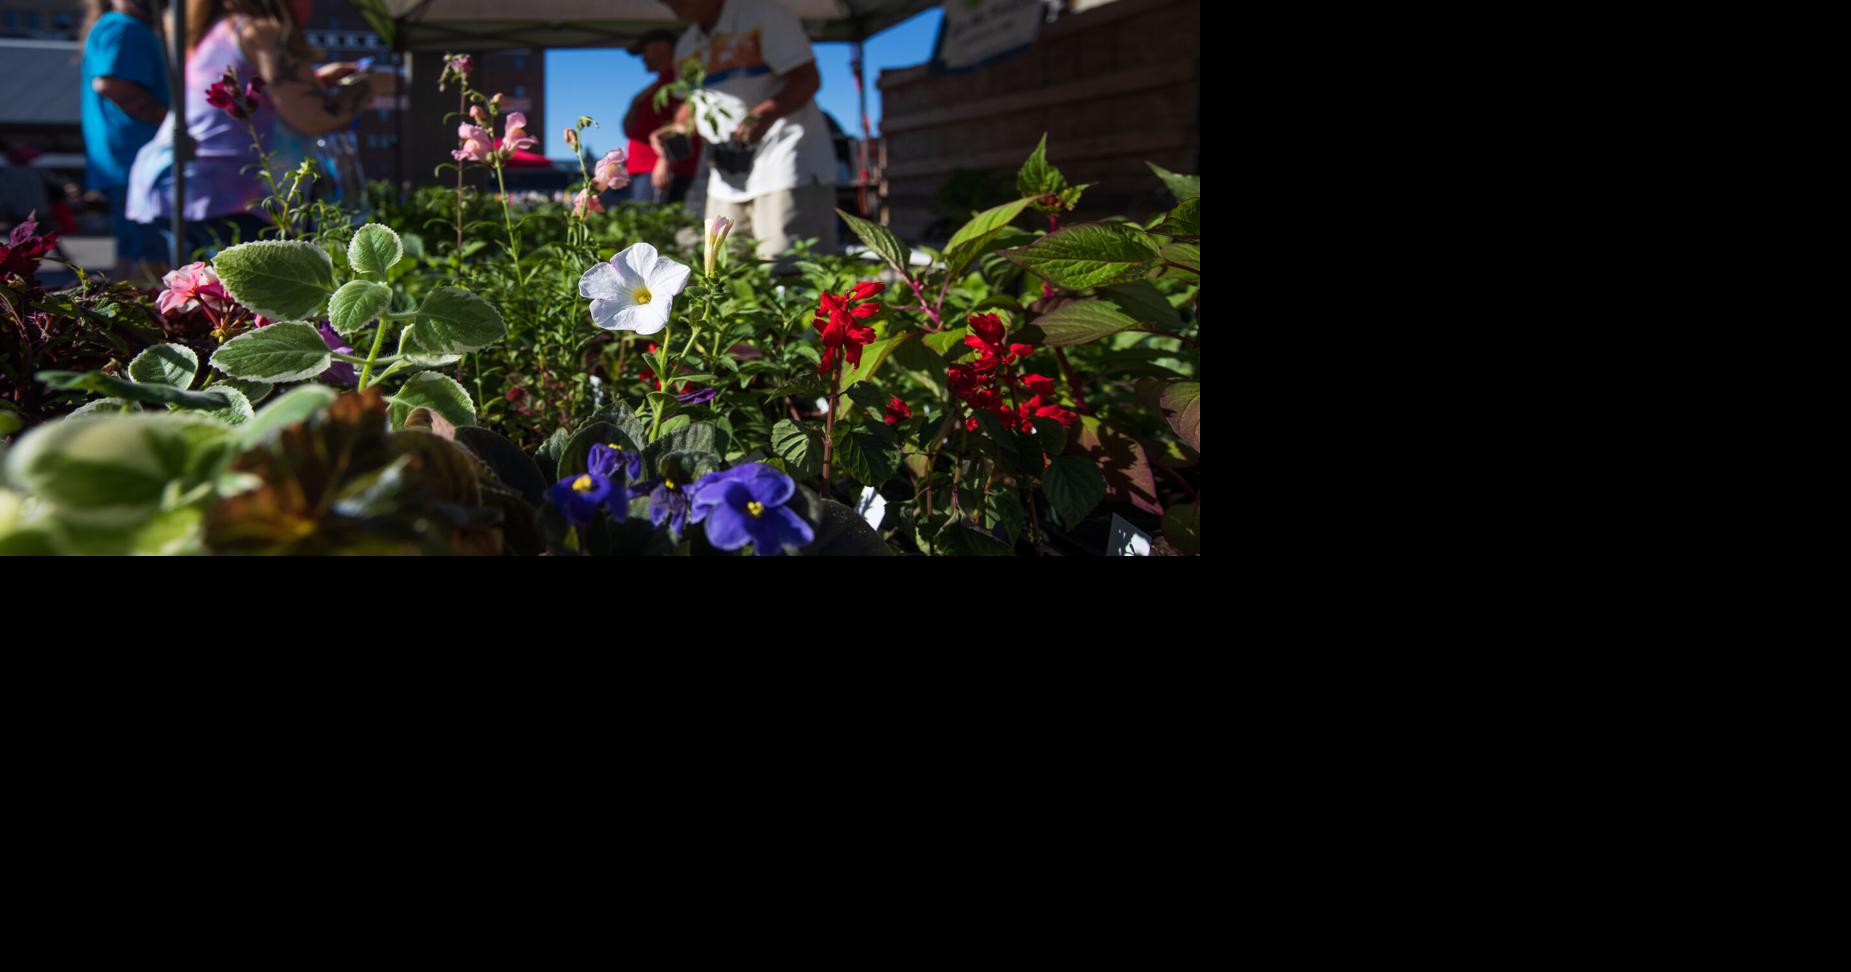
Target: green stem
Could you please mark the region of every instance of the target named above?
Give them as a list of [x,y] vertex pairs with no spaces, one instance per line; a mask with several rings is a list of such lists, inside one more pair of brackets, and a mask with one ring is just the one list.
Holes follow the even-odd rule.
[[376,330],[376,336],[369,354],[365,360],[357,386],[355,391],[363,391],[368,385],[368,378],[383,343],[383,339],[386,328],[385,321],[380,320]]
[[504,214],[504,222],[509,239],[511,252],[517,277],[520,272],[520,254],[518,240],[513,227],[510,208],[503,178],[503,168],[498,158],[494,166]]

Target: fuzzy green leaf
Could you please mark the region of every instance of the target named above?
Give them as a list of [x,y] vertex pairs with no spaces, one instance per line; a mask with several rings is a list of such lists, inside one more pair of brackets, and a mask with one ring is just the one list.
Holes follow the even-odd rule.
[[148,348],[136,356],[129,365],[128,376],[137,383],[168,385],[183,389],[189,386],[197,373],[199,365],[196,353],[190,348],[176,344],[160,344]]
[[1136,228],[1114,223],[1083,223],[1064,228],[1020,249],[1003,251],[1003,256],[1027,270],[1058,286],[1081,289],[1137,280],[1145,275],[1156,262],[1158,252],[1148,236]]
[[406,420],[413,409],[420,407],[428,408],[456,426],[476,425],[475,407],[467,391],[454,379],[436,372],[427,371],[412,375],[390,400],[389,415],[393,428],[403,428]]
[[322,247],[310,242],[267,240],[240,244],[221,251],[213,260],[214,269],[232,298],[254,312],[279,321],[295,321],[313,316],[335,289],[332,262]]
[[390,307],[393,291],[382,283],[356,279],[345,284],[330,298],[328,310],[330,324],[337,333],[351,340],[363,327],[377,319]]
[[381,224],[371,223],[360,228],[355,234],[348,247],[349,264],[355,272],[376,275],[383,279],[389,270],[404,254],[404,247],[397,233],[390,228]]

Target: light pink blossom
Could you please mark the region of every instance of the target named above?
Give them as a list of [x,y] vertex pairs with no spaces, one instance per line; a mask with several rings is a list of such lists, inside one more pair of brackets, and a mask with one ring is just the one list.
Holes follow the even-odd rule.
[[502,146],[504,157],[510,155],[514,152],[529,149],[537,144],[537,140],[527,135],[525,131],[526,118],[523,112],[512,112],[507,115]]
[[458,161],[471,161],[487,163],[491,149],[492,139],[488,132],[477,126],[465,123],[458,127],[458,136],[463,142],[462,146],[451,154]]
[[588,213],[603,213],[605,210],[597,195],[588,188],[579,191],[574,200],[574,217],[584,219]]
[[629,184],[630,178],[625,169],[626,156],[623,149],[618,148],[612,150],[599,160],[594,170],[594,179],[597,185],[603,189],[621,189]]
[[174,312],[187,313],[197,309],[203,304],[215,311],[226,310],[233,302],[209,263],[196,262],[167,273],[163,278],[165,289],[157,300],[157,309],[164,315]]

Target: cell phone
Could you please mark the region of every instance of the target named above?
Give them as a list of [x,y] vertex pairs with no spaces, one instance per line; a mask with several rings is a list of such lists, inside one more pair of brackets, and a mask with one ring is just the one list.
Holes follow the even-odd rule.
[[676,133],[669,133],[661,138],[665,156],[670,162],[678,161],[688,158],[692,153],[692,146],[689,138],[686,134]]

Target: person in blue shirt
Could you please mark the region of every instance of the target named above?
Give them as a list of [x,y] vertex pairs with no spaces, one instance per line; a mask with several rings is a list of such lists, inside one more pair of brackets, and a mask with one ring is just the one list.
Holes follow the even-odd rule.
[[152,139],[168,111],[170,100],[165,59],[145,0],[90,0],[90,24],[84,39],[82,111],[89,188],[101,191],[109,202],[117,246],[115,279],[124,279],[142,269],[155,278],[166,271],[167,253],[157,227],[127,220],[125,210],[129,170],[140,148]]

